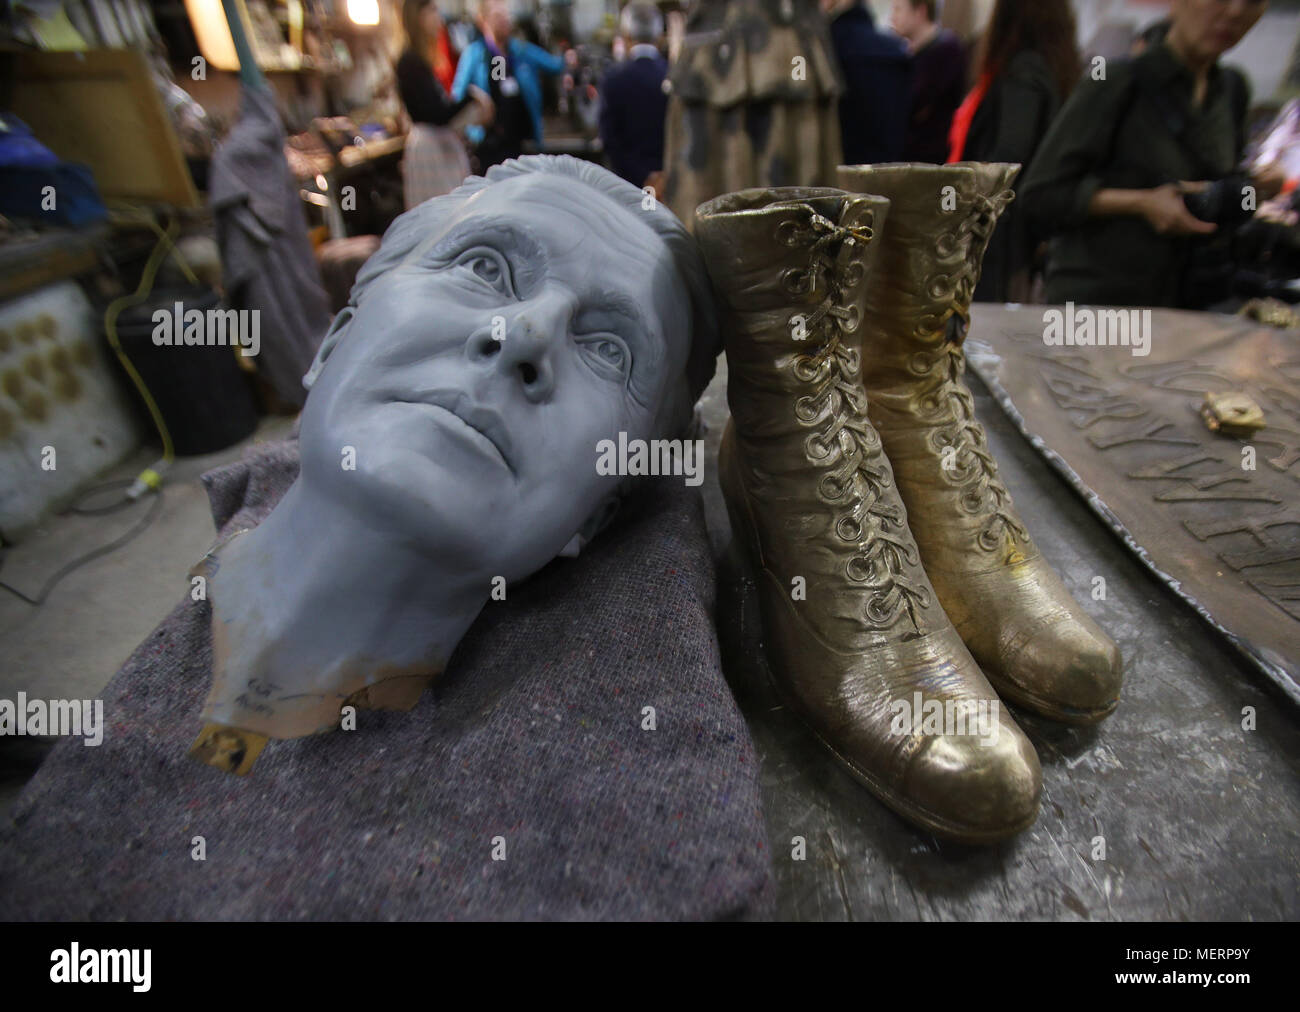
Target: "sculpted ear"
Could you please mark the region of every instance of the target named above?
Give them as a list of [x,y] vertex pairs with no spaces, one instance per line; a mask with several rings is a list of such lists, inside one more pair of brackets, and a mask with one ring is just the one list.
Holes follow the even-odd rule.
[[347,306],[336,315],[330,328],[322,342],[311,366],[302,381],[304,387],[309,391],[319,376],[328,358],[334,349],[344,336],[353,316],[352,306]]

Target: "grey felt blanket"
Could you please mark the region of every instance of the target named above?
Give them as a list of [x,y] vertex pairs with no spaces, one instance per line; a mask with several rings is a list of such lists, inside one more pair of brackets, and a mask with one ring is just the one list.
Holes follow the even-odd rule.
[[[72,738],[57,745],[0,826],[0,919],[610,919],[749,918],[770,914],[771,886],[753,746],[722,675],[713,623],[714,574],[698,492],[666,478],[657,482],[578,558],[559,560],[485,610],[455,654],[447,672],[410,713],[359,712],[356,730],[269,744],[249,777],[235,778],[187,757],[210,678],[209,605],[186,598],[137,649],[103,692],[105,736],[98,748]],[[298,473],[297,444],[261,446],[243,461],[205,475],[218,530],[262,520]],[[645,707],[654,707],[655,730],[643,730]],[[207,860],[195,860],[195,837],[202,837]]]

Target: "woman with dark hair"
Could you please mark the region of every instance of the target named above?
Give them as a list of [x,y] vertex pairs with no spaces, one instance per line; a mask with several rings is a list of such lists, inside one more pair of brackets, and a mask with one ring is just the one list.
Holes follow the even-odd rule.
[[1052,237],[1046,276],[1048,302],[1120,306],[1164,306],[1203,310],[1231,298],[1235,264],[1232,237],[1255,203],[1275,195],[1283,180],[1276,168],[1243,170],[1250,91],[1245,75],[1219,62],[1264,15],[1268,0],[1171,0],[1169,29],[1163,41],[1150,46],[1135,59],[1107,61],[1103,71],[1083,77],[1052,126],[1021,189],[1024,209],[1035,232]]
[[[1076,24],[1069,0],[997,0],[990,24],[980,44],[975,64],[981,69],[975,85],[953,119],[950,160],[1019,163],[1023,179],[1060,106],[1072,90],[1082,68],[1076,41]],[[999,224],[989,248],[975,298],[980,301],[1024,301],[1028,295],[1033,264],[1033,243],[1014,202]]]
[[399,93],[412,123],[406,142],[403,165],[405,205],[408,209],[430,198],[450,192],[471,172],[464,141],[448,125],[468,104],[477,103],[484,118],[490,118],[492,111],[491,99],[479,89],[471,89],[460,102],[450,99],[444,80],[449,82],[454,78],[455,67],[446,28],[433,0],[403,0],[402,21],[407,43],[396,65],[396,76]]

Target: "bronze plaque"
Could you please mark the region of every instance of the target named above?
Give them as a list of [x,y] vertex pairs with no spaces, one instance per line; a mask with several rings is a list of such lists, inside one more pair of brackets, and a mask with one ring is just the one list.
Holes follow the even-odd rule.
[[[967,359],[1018,428],[1152,571],[1298,703],[1300,695],[1300,331],[1275,329],[1236,317],[1171,310],[1097,310],[1090,307],[976,306],[966,347]],[[1200,411],[1208,393],[1246,394],[1262,409],[1265,427],[1244,438],[1211,432]]]

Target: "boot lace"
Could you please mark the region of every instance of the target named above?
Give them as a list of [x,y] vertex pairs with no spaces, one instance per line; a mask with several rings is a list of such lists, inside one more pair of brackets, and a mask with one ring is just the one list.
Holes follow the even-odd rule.
[[843,336],[855,332],[860,322],[860,310],[842,305],[846,290],[860,282],[864,273],[859,250],[873,238],[870,226],[841,226],[814,212],[806,223],[797,220],[784,222],[776,234],[779,242],[808,249],[807,266],[787,269],[781,279],[789,294],[805,297],[823,283],[826,295],[813,312],[790,317],[791,328],[802,322],[810,348],[820,344],[815,352],[795,355],[790,366],[796,378],[810,389],[795,402],[795,414],[802,425],[813,430],[804,442],[807,459],[825,470],[816,487],[819,498],[839,513],[834,528],[837,537],[855,550],[844,566],[848,580],[870,591],[865,617],[876,626],[891,627],[905,614],[920,632],[918,610],[928,608],[932,600],[928,589],[908,576],[907,567],[918,568],[921,563],[900,505],[885,498],[893,482],[878,434],[868,421],[866,397],[859,378],[861,362],[858,350],[844,343]]
[[965,252],[955,273],[932,278],[927,294],[950,309],[923,321],[915,336],[932,347],[914,354],[909,366],[913,373],[936,381],[918,397],[921,413],[935,420],[950,419],[935,426],[929,442],[945,464],[943,472],[949,482],[962,488],[958,506],[968,515],[984,519],[976,541],[985,551],[994,551],[1007,540],[1027,544],[1029,534],[1014,513],[1009,492],[1000,479],[982,427],[975,415],[973,398],[964,381],[965,359],[961,350],[969,323],[968,311],[978,279],[979,266],[1000,217],[1015,195],[1010,189],[992,196],[976,195],[972,209],[953,231],[941,235],[935,245],[940,258]]

